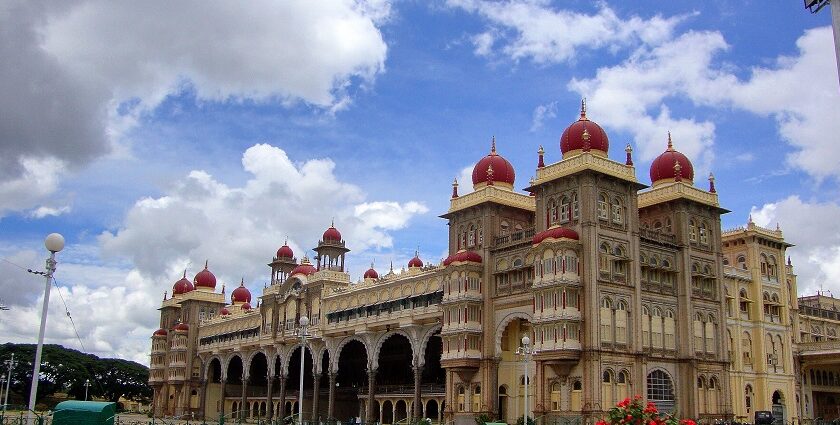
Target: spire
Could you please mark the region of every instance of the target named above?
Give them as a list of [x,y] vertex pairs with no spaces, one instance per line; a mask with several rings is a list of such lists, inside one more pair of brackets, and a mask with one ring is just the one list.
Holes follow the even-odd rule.
[[750,214],[748,220],[748,224],[753,224],[753,221],[752,214]]
[[588,152],[590,149],[590,134],[586,128],[585,127],[581,137],[584,143],[583,146],[583,151]]
[[671,135],[670,131],[668,131],[668,138],[667,151],[674,151]]
[[681,181],[681,167],[678,160],[675,160],[673,169],[674,167],[675,174],[674,181],[679,182]]
[[630,144],[628,143],[625,148],[626,156],[626,160],[625,165],[628,166],[633,166],[632,155],[632,148]]
[[708,180],[709,180],[709,192],[712,193],[716,193],[715,183],[715,179],[714,175],[710,172]]
[[206,259],[205,264],[205,268],[203,269],[207,270],[208,268],[209,260]]
[[240,287],[244,287],[244,277],[241,278]]
[[225,293],[225,284],[222,284],[221,294],[224,295]]
[[332,217],[331,220],[331,226],[329,227],[333,228],[335,227],[334,224],[334,217]]
[[390,261],[389,273],[392,274],[394,273],[393,264],[393,260]]
[[787,259],[787,264],[788,266],[792,266],[791,259],[791,258],[789,255]]
[[458,192],[458,184],[457,177],[456,177],[453,182],[452,185],[453,189],[452,190],[452,199],[457,198],[459,197]]
[[542,145],[540,145],[538,151],[538,168],[542,168],[545,166],[544,161],[544,150]]
[[168,292],[166,291],[164,291],[163,300],[166,301]]
[[186,278],[186,274],[187,270],[185,268],[183,275],[184,280]]
[[780,226],[780,225],[777,221],[776,226],[776,231],[779,232],[781,231]]
[[492,136],[491,143],[491,155],[497,155],[496,152],[496,147],[495,136]]
[[490,165],[488,165],[487,174],[487,185],[489,186],[493,185],[493,171],[492,164]]
[[374,269],[374,261],[372,261],[371,264],[370,268],[373,269]]
[[588,119],[586,115],[586,99],[584,98],[582,98],[581,103],[580,116],[580,120],[588,120]]

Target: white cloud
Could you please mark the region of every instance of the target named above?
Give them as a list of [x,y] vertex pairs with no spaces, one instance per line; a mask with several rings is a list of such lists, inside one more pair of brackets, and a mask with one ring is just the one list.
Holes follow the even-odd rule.
[[0,218],[8,212],[27,209],[42,202],[55,191],[59,184],[60,176],[66,169],[65,162],[52,157],[25,157],[20,159],[21,174],[5,181],[0,178]]
[[530,131],[534,132],[542,128],[544,121],[552,119],[556,117],[557,109],[557,101],[556,101],[545,104],[539,105],[535,108],[533,114],[532,125]]
[[619,18],[614,11],[604,4],[599,4],[597,12],[592,15],[565,10],[554,10],[547,1],[533,0],[515,0],[503,2],[495,2],[479,0],[448,0],[446,5],[480,15],[491,23],[493,28],[472,37],[476,53],[485,56],[492,56],[494,44],[501,44],[500,53],[513,60],[528,59],[541,64],[559,63],[573,60],[580,49],[596,49],[607,47],[614,50],[640,43],[654,45],[670,38],[674,27],[686,17],[664,18],[658,15],[646,20],[635,15],[627,19]]
[[38,219],[50,216],[59,216],[66,213],[70,212],[71,208],[68,206],[56,207],[52,207],[42,206],[35,209],[29,213],[30,217]]
[[798,288],[800,296],[814,294],[821,287],[832,290],[833,294],[840,294],[840,230],[840,223],[837,219],[840,214],[840,205],[833,202],[818,202],[804,201],[794,195],[776,202],[765,204],[760,207],[753,207],[751,212],[754,222],[763,227],[774,228],[778,222],[784,233],[786,241],[797,246],[788,250],[794,266],[794,271],[798,276]]
[[[383,71],[388,48],[378,27],[389,19],[391,11],[389,0],[335,0],[324,2],[259,0],[248,4],[192,1],[173,2],[155,1],[118,3],[102,0],[60,2],[13,0],[0,9],[0,90],[4,95],[0,102],[0,192],[23,192],[25,196],[0,196],[0,215],[35,208],[57,189],[54,185],[44,185],[32,178],[33,169],[25,167],[25,161],[60,161],[67,169],[77,169],[110,152],[126,157],[128,151],[122,136],[166,98],[189,88],[195,91],[198,101],[225,102],[279,102],[287,106],[302,102],[319,112],[334,113],[351,105],[350,89],[368,85]],[[67,172],[49,171],[56,177]]]
[[666,103],[669,97],[684,98],[698,105],[720,108],[738,108],[755,114],[774,117],[779,125],[779,134],[796,150],[787,156],[789,163],[816,178],[840,177],[840,156],[830,135],[840,133],[840,92],[823,89],[836,86],[835,64],[830,54],[832,40],[830,28],[808,30],[797,42],[799,53],[797,57],[780,57],[773,68],[754,68],[749,79],[741,81],[725,66],[714,62],[714,57],[729,48],[719,32],[689,32],[651,49],[642,49],[618,66],[600,68],[594,78],[572,80],[568,88],[589,98],[590,115],[606,126],[632,133],[641,157],[649,160],[665,148],[664,130],[671,130],[677,147],[695,161],[701,171],[710,166],[716,126],[709,120],[673,117]]
[[300,163],[293,163],[282,149],[261,143],[245,151],[242,161],[243,167],[252,177],[241,187],[231,187],[203,171],[194,171],[177,183],[161,197],[141,199],[131,208],[119,229],[99,235],[103,251],[126,257],[145,275],[170,277],[189,262],[193,271],[208,258],[212,269],[224,282],[234,282],[244,275],[247,282],[266,277],[265,263],[287,237],[299,259],[312,248],[333,219],[351,249],[360,254],[370,249],[391,248],[393,243],[388,232],[404,228],[413,217],[428,211],[424,205],[416,202],[403,203],[382,201],[366,202],[364,193],[357,186],[339,181],[333,172],[335,164],[330,159],[313,159]]

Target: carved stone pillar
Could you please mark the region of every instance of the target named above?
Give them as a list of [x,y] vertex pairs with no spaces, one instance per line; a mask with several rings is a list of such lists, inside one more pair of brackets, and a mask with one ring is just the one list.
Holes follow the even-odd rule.
[[206,379],[202,379],[201,382],[200,392],[199,407],[199,418],[205,419],[206,413],[206,403],[207,387],[208,383]]
[[226,382],[226,378],[222,378],[221,381],[221,392],[220,399],[221,397],[220,408],[220,415],[223,416],[225,415],[225,400]]
[[422,376],[423,366],[415,366],[414,369],[414,386],[413,409],[413,417],[417,419],[422,419],[421,404],[421,380]]
[[267,405],[267,419],[270,420],[273,418],[274,409],[273,408],[273,384],[274,378],[271,374],[267,374],[267,393],[266,397]]
[[245,420],[247,416],[248,411],[245,410],[246,406],[246,397],[247,385],[248,377],[243,374],[242,381],[241,401],[239,409],[239,415],[238,415],[241,420]]
[[313,376],[313,396],[312,415],[311,420],[318,421],[319,402],[320,388],[320,383],[322,375],[321,373],[314,373]]
[[286,395],[286,375],[281,374],[277,377],[279,378],[280,392],[279,396],[280,404],[280,410],[279,419],[284,419],[286,415],[285,411]]
[[368,370],[368,392],[366,406],[365,421],[366,423],[370,422],[374,420],[373,415],[373,409],[375,389],[375,379],[377,371],[375,370]]
[[337,373],[331,371],[328,375],[329,381],[328,410],[327,415],[330,420],[334,418],[335,398],[336,381],[337,377]]

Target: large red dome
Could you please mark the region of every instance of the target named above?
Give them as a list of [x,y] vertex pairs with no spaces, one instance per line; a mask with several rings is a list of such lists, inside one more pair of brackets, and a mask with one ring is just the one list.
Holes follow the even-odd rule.
[[564,239],[579,240],[579,235],[575,231],[571,229],[558,226],[553,226],[546,230],[539,233],[534,236],[533,240],[533,244],[536,245],[544,240],[549,239]]
[[461,250],[451,255],[444,260],[443,265],[447,266],[453,263],[460,262],[467,262],[482,263],[482,259],[480,255],[473,251]]
[[287,242],[277,250],[276,255],[277,258],[284,258],[289,259],[293,258],[294,255],[292,249],[288,246]]
[[683,154],[674,150],[670,132],[668,135],[668,145],[666,151],[653,160],[650,169],[650,177],[653,185],[659,182],[668,182],[680,180],[684,180],[693,183],[694,173],[693,166],[689,159]]
[[606,156],[609,148],[609,141],[606,133],[596,122],[589,120],[586,116],[585,101],[582,102],[580,118],[565,129],[561,136],[560,142],[560,146],[564,159],[568,153],[580,151],[597,153]]
[[304,257],[300,265],[294,268],[290,274],[292,276],[298,274],[310,275],[314,274],[317,270],[314,266],[312,266],[308,259],[309,258]]
[[515,181],[515,170],[509,161],[496,153],[495,138],[493,138],[491,145],[491,152],[485,157],[478,161],[473,170],[472,177],[473,186],[476,188],[491,181],[495,184],[500,184],[512,188]]
[[231,298],[233,303],[242,302],[249,303],[251,300],[251,294],[249,290],[244,286],[244,279],[240,284],[240,286],[234,289],[231,294]]
[[333,223],[323,234],[322,240],[326,242],[326,241],[339,242],[342,240],[342,236],[340,232],[335,228]]
[[423,267],[423,262],[419,257],[419,252],[416,252],[414,257],[408,262],[408,266],[409,268],[418,267]]
[[194,290],[194,286],[186,277],[186,272],[185,270],[183,278],[177,281],[173,286],[173,295],[177,295],[186,293]]
[[378,272],[373,268],[373,264],[371,264],[371,267],[364,274],[364,279],[378,279],[379,277]]
[[153,333],[153,336],[162,336],[164,337],[168,335],[168,333],[165,329],[161,328],[159,329]]
[[214,290],[216,285],[216,278],[213,273],[208,270],[208,262],[206,262],[203,270],[196,274],[193,281],[196,288],[202,287],[205,288],[209,288]]

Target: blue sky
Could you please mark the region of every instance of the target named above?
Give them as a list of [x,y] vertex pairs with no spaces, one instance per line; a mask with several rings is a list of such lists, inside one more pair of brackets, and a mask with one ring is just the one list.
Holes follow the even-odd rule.
[[[0,103],[0,246],[2,301],[13,309],[0,315],[0,336],[11,341],[31,341],[35,338],[42,287],[39,280],[12,265],[42,268],[44,235],[57,230],[68,238],[56,276],[87,350],[147,362],[148,338],[157,325],[157,303],[186,268],[192,277],[207,258],[212,271],[230,287],[243,278],[256,296],[269,274],[265,264],[287,237],[298,257],[312,248],[333,219],[348,241],[350,272],[356,280],[373,260],[381,273],[391,260],[399,269],[418,247],[424,260],[440,261],[446,248],[446,223],[437,217],[447,209],[452,179],[458,177],[466,191],[472,165],[488,152],[491,136],[517,170],[517,188],[523,188],[534,173],[539,145],[545,146],[547,162],[559,161],[559,135],[577,116],[581,97],[588,98],[589,117],[604,126],[611,140],[610,157],[623,161],[625,144],[633,146],[638,179],[647,184],[649,162],[664,149],[669,130],[677,147],[694,161],[697,185],[706,189],[708,172],[714,172],[722,205],[734,212],[723,217],[724,228],[744,224],[751,213],[757,223],[773,228],[778,222],[796,248],[789,251],[800,275],[800,293],[812,293],[821,286],[840,292],[840,223],[840,155],[835,148],[840,130],[840,93],[828,9],[812,16],[799,2],[585,2],[447,0],[413,1],[250,2],[247,6],[199,2],[123,4],[86,0],[60,4],[9,0],[0,15],[0,54],[11,59],[0,64],[0,85],[8,95]],[[59,299],[53,298],[47,339],[80,349]]]

